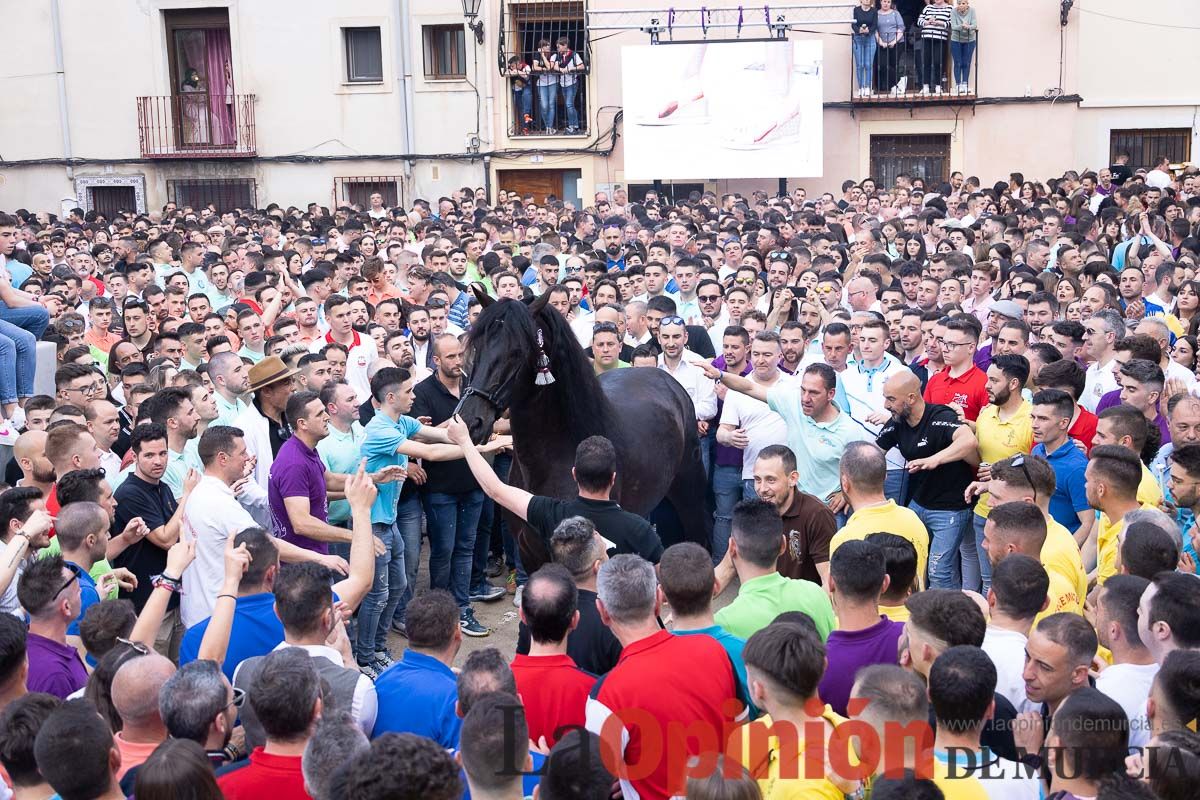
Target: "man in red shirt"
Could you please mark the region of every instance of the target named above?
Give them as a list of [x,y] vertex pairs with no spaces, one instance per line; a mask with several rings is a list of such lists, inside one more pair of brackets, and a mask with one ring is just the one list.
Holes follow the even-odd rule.
[[297,647],[284,647],[265,656],[259,675],[247,697],[265,731],[266,745],[251,752],[248,765],[219,777],[218,784],[227,800],[256,800],[267,797],[277,800],[310,800],[304,785],[301,763],[304,751],[322,710],[321,679],[307,650]]
[[520,616],[532,635],[529,655],[516,655],[511,664],[519,693],[524,705],[530,740],[537,743],[544,736],[547,745],[552,747],[558,740],[558,731],[566,726],[584,726],[587,698],[596,678],[580,669],[567,653],[567,637],[578,625],[578,590],[568,570],[560,564],[547,563],[530,577],[523,592]]
[[745,708],[737,699],[733,667],[720,643],[708,636],[676,636],[658,626],[661,598],[653,565],[636,555],[620,553],[602,565],[598,577],[598,608],[602,619],[624,648],[616,667],[595,684],[587,703],[587,728],[623,757],[618,774],[625,797],[660,800],[685,792],[685,766],[690,756],[720,750],[735,719],[744,716]]
[[1067,432],[1068,437],[1082,443],[1089,454],[1098,424],[1097,416],[1081,406],[1079,402],[1085,388],[1086,374],[1083,368],[1072,359],[1064,359],[1041,367],[1037,382],[1039,389],[1056,389],[1064,391],[1074,399],[1075,405],[1073,416]]
[[967,315],[960,315],[950,319],[944,326],[945,331],[941,345],[946,368],[929,378],[923,394],[924,400],[928,403],[952,406],[961,412],[968,421],[974,422],[982,408],[989,403],[986,387],[986,375],[973,362],[978,343],[979,329],[977,321]]

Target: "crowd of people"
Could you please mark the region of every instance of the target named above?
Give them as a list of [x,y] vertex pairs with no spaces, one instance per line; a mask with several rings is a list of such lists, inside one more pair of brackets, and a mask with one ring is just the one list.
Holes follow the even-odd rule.
[[[1015,174],[990,186],[956,172],[944,183],[901,174],[892,186],[847,179],[838,195],[693,194],[685,198],[598,193],[588,206],[466,189],[410,207],[264,208],[167,207],[150,213],[0,213],[0,444],[12,446],[0,502],[0,796],[21,798],[484,798],[1029,798],[1185,798],[1200,777],[1200,535],[1200,404],[1196,337],[1200,329],[1200,173],[1189,167],[1133,171],[1126,155],[1111,167],[1037,182]],[[481,445],[455,412],[470,377],[472,326],[490,298],[565,320],[599,379],[624,367],[666,370],[690,395],[714,523],[708,546],[673,539],[614,497],[621,455],[602,435],[575,443],[575,497],[538,497],[507,481],[517,442],[502,417]],[[521,619],[516,653],[483,646],[462,658],[463,638],[489,636],[474,608],[511,597]],[[551,561],[526,571],[515,529],[543,542]],[[50,351],[55,351],[54,394],[34,392]]]

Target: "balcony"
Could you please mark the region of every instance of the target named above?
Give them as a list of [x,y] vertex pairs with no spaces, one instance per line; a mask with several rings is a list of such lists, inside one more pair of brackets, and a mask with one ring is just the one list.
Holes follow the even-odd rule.
[[[978,97],[978,41],[966,62],[956,66],[950,42],[918,39],[914,40],[906,38],[891,48],[878,47],[863,60],[852,44],[850,83],[850,103],[856,107],[910,107],[914,105],[951,105],[974,104]],[[868,94],[863,92],[862,82],[867,83]],[[966,80],[961,80],[965,68]],[[929,92],[923,91],[927,84]]]
[[255,95],[249,94],[212,95],[201,92],[160,96],[137,97],[139,142],[142,157],[153,159],[205,158],[243,158],[256,156]]

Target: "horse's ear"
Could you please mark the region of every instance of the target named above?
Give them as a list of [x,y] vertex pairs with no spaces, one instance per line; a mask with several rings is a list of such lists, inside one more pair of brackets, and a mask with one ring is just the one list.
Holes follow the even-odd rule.
[[495,300],[485,289],[479,282],[474,282],[469,285],[470,290],[479,302],[482,308],[486,308],[493,304]]
[[546,291],[540,296],[534,299],[529,306],[530,313],[535,317],[540,315],[547,306],[549,298],[549,291]]

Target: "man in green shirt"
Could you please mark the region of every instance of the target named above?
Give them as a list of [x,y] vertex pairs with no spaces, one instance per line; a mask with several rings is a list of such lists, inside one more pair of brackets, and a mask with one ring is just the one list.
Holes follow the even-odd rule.
[[748,500],[740,503],[734,508],[729,553],[740,581],[740,590],[733,602],[715,614],[715,623],[735,636],[746,639],[772,622],[780,613],[798,610],[810,617],[823,641],[827,638],[835,623],[830,600],[822,587],[810,581],[785,578],[777,571],[777,561],[787,546],[781,516],[773,503],[762,500]]

